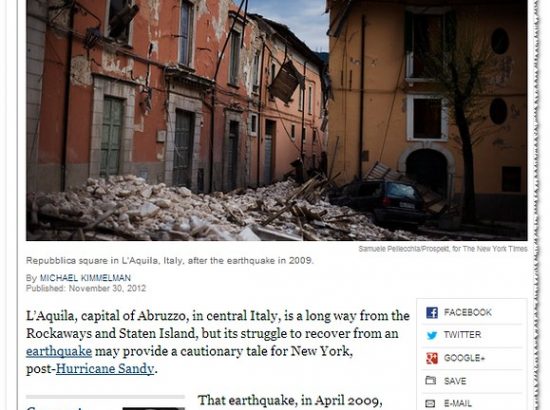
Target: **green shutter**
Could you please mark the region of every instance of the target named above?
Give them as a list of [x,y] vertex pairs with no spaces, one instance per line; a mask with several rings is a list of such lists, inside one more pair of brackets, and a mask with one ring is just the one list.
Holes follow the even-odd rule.
[[404,41],[405,51],[406,53],[414,51],[413,50],[413,13],[406,11],[405,13],[404,36]]
[[445,18],[444,22],[445,32],[444,30],[445,36],[444,41],[445,51],[451,51],[455,49],[456,45],[456,27],[457,23],[456,18],[456,12],[452,11],[445,14]]

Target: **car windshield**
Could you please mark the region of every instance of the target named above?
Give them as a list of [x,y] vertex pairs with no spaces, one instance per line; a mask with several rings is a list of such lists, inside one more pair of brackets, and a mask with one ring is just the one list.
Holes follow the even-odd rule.
[[401,198],[413,200],[419,200],[421,199],[417,191],[413,186],[397,183],[387,183],[387,195],[393,197],[397,198]]

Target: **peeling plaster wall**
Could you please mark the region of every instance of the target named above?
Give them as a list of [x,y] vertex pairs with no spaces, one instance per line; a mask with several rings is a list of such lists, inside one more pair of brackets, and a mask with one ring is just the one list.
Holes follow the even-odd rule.
[[149,20],[157,23],[159,22],[160,8],[161,3],[160,0],[147,0],[147,2],[149,9]]
[[[152,183],[164,179],[164,144],[156,141],[157,130],[165,129],[166,120],[164,104],[167,97],[163,89],[162,69],[154,65],[148,65],[124,54],[130,52],[142,57],[168,61],[173,58],[169,55],[161,55],[163,51],[160,46],[162,33],[159,27],[160,17],[172,12],[171,8],[179,2],[175,0],[139,0],[140,11],[131,24],[131,48],[108,42],[100,42],[90,49],[85,49],[81,38],[85,36],[87,29],[98,24],[93,15],[98,16],[102,21],[100,32],[105,33],[107,1],[82,0],[81,4],[91,12],[85,14],[76,9],[74,20],[75,35],[72,45],[67,141],[66,145],[67,181],[72,184],[82,183],[89,175],[96,173],[97,155],[95,146],[101,133],[101,125],[97,119],[92,124],[92,111],[103,106],[103,98],[93,94],[93,77],[98,75],[108,81],[118,82],[133,92],[113,96],[125,100],[125,118],[132,118],[132,124],[126,124],[126,129],[132,129],[133,137],[132,145],[125,158],[121,172],[137,172],[150,175]],[[59,174],[63,159],[65,88],[67,37],[62,33],[48,28],[45,54],[44,89],[42,100],[46,99],[47,104],[42,104],[41,117],[49,120],[40,122],[40,133],[45,136],[38,148],[38,158],[42,168],[50,174]],[[49,17],[58,26],[68,28],[69,14],[67,10],[50,10]],[[144,85],[152,87],[151,110],[145,110]],[[50,190],[60,189],[58,175],[52,185],[44,188]],[[50,0],[49,4],[55,6],[64,4],[63,0]],[[167,32],[175,32],[169,26]],[[169,53],[170,49],[166,47],[165,52]]]
[[[224,34],[226,34],[226,27],[228,19],[227,18],[230,8],[231,0],[220,0],[218,3],[218,7],[217,12],[215,15],[216,16],[212,21],[215,35],[217,41],[222,41],[222,36],[225,37]],[[214,8],[211,1],[211,5],[208,6],[211,11],[211,15],[214,15],[211,8]]]
[[[26,29],[27,33],[27,53],[26,60],[27,96],[27,110],[26,114],[27,120],[27,130],[26,141],[27,151],[26,155],[27,165],[27,189],[34,190],[38,187],[39,180],[37,176],[41,174],[38,169],[38,152],[40,135],[39,130],[43,80],[46,24],[37,18],[28,16]],[[47,10],[44,4],[38,0],[27,0],[27,12],[39,16],[47,16]]]
[[91,66],[91,62],[84,56],[76,56],[72,58],[71,65],[71,81],[72,85],[86,86],[90,86],[93,82]]
[[[153,182],[172,179],[169,158],[173,153],[166,141],[156,137],[164,133],[173,137],[173,124],[167,111],[170,101],[186,101],[184,105],[192,106],[197,119],[193,161],[193,189],[198,188],[201,179],[205,188],[209,188],[211,95],[207,91],[184,82],[170,92],[162,65],[184,68],[179,65],[180,0],[135,0],[141,9],[130,25],[130,45],[122,45],[106,38],[87,50],[82,41],[88,28],[98,26],[93,14],[101,19],[101,33],[106,34],[107,0],[81,0],[81,4],[90,11],[87,15],[77,10],[74,17],[74,39],[72,45],[70,67],[70,87],[66,152],[68,180],[72,185],[83,182],[89,175],[98,175],[99,142],[102,134],[100,113],[106,96],[122,99],[124,108],[125,150],[121,172],[135,172]],[[238,185],[244,186],[254,183],[258,138],[250,136],[248,131],[249,111],[257,112],[259,105],[258,94],[253,91],[252,74],[255,52],[262,49],[261,33],[255,22],[250,20],[244,29],[244,46],[240,53],[239,84],[229,86],[230,45],[225,50],[216,80],[216,102],[213,108],[215,116],[213,154],[214,189],[222,189],[226,177],[224,167],[224,144],[227,138],[227,113],[232,112],[231,118],[239,121],[239,162]],[[65,90],[64,86],[68,41],[64,32],[67,28],[69,13],[65,10],[56,12],[52,10],[49,16],[65,29],[58,31],[48,29],[45,53],[44,82],[44,93],[39,99],[48,103],[42,106],[40,116],[49,120],[40,123],[40,140],[37,159],[57,181],[63,159]],[[192,64],[193,74],[204,79],[213,79],[218,59],[232,23],[229,12],[238,10],[238,6],[230,0],[190,0],[193,6]],[[284,109],[287,115],[298,117],[296,105]],[[113,84],[98,92],[94,84]],[[50,0],[50,4],[62,5],[64,0]],[[279,142],[279,149],[285,150],[284,145]],[[60,189],[54,185],[46,189]],[[284,172],[289,171],[285,163]]]
[[[255,22],[251,21],[246,25],[249,30],[247,35],[250,40],[244,48],[242,49],[244,58],[242,58],[241,69],[244,74],[244,82],[248,95],[252,95],[253,91],[253,76],[254,58],[257,53],[261,53],[262,49],[261,31]],[[260,76],[259,72],[257,76]]]
[[113,72],[118,74],[127,75],[131,73],[134,67],[134,60],[130,58],[124,58],[125,61],[118,56],[114,53],[108,50],[103,50],[102,57],[102,69],[106,72]]
[[[248,133],[248,111],[251,94],[250,75],[253,58],[250,48],[251,31],[255,27],[250,21],[244,31],[244,39],[245,47],[241,49],[240,56],[239,77],[237,86],[229,84],[229,65],[231,52],[229,42],[221,59],[218,74],[216,79],[217,89],[216,94],[213,155],[214,159],[213,174],[213,186],[215,190],[220,190],[227,186],[226,181],[227,177],[225,168],[224,149],[228,131],[225,119],[228,111],[241,112],[238,120],[240,125],[239,146],[239,160],[240,168],[238,178],[239,185],[244,186],[249,184],[250,165]],[[195,64],[196,74],[213,79],[215,74],[217,61],[230,30],[233,20],[229,14],[230,10],[237,11],[238,7],[230,0],[215,1],[211,0],[196,2],[195,15],[196,13]],[[205,164],[205,183],[209,184],[210,128],[210,108],[205,107],[206,112],[204,118],[206,126],[202,129],[202,136],[204,143],[201,149],[201,164]],[[239,23],[235,28],[242,33],[243,26]],[[210,105],[210,98],[206,99]]]
[[200,17],[205,13],[209,13],[209,11],[206,0],[197,0],[195,1],[197,16]]

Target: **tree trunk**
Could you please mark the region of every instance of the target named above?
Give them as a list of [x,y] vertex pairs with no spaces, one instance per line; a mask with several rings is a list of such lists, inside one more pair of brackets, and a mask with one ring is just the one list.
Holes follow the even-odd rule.
[[463,198],[462,219],[463,223],[475,223],[477,219],[476,214],[475,188],[474,181],[474,161],[472,143],[468,122],[462,104],[455,104],[455,113],[456,121],[462,143],[462,147],[464,171],[464,187]]

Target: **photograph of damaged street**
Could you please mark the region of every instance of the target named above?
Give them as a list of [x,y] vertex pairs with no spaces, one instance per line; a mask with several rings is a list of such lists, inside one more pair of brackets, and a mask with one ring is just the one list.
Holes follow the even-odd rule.
[[527,0],[372,0],[27,0],[26,108],[27,240],[151,240],[308,241],[527,240],[528,210],[528,115]]

